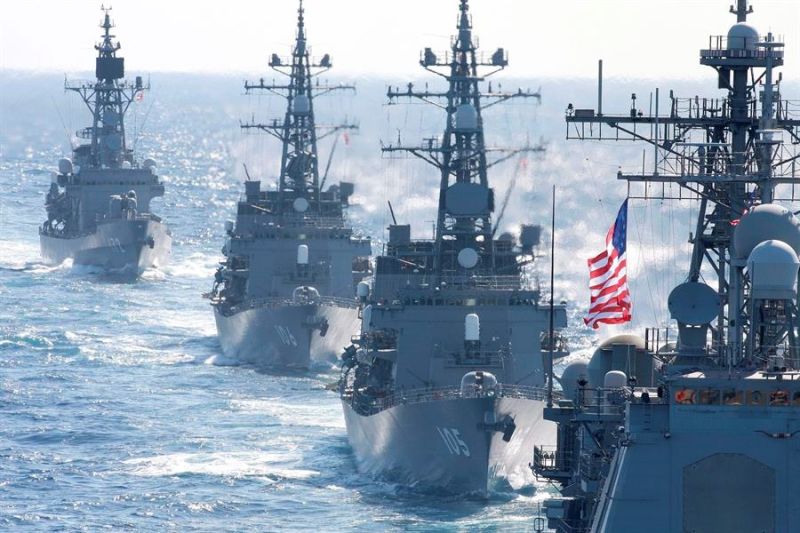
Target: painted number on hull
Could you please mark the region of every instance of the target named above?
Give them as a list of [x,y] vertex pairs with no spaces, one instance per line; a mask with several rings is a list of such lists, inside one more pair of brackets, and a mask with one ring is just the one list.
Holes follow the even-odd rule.
[[276,325],[274,327],[280,338],[283,343],[288,346],[297,346],[297,342],[295,338],[287,327],[283,326]]
[[443,440],[449,452],[453,455],[462,455],[466,457],[470,456],[469,448],[462,438],[459,431],[454,428],[444,428],[436,427],[436,428]]
[[121,244],[120,240],[117,238],[108,238],[108,242],[107,245],[119,253],[123,253],[124,249]]

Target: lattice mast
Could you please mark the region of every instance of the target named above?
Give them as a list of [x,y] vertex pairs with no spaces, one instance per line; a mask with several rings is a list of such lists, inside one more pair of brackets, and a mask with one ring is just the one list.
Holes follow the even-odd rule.
[[[434,276],[441,276],[443,270],[455,257],[445,257],[444,240],[452,239],[458,243],[455,249],[477,245],[479,256],[490,260],[483,263],[491,268],[494,264],[493,235],[491,215],[494,209],[493,200],[488,202],[485,211],[470,213],[457,213],[448,208],[447,195],[448,188],[457,183],[477,184],[489,191],[488,168],[523,152],[543,151],[541,146],[530,146],[515,150],[502,150],[506,154],[492,162],[487,162],[487,152],[500,150],[487,150],[485,143],[482,110],[509,99],[526,98],[542,99],[539,92],[517,90],[511,93],[493,91],[490,83],[487,92],[481,92],[480,83],[508,66],[507,52],[499,47],[488,59],[479,53],[474,39],[468,0],[460,0],[457,34],[452,39],[450,52],[437,55],[428,47],[421,55],[420,63],[423,68],[448,80],[447,92],[417,91],[410,82],[405,90],[390,87],[387,94],[391,104],[401,97],[418,99],[443,108],[447,113],[444,133],[441,139],[426,139],[422,146],[405,146],[400,143],[382,146],[384,152],[409,152],[439,169],[441,174],[435,241]],[[482,237],[482,241],[476,241],[476,237]]]
[[[645,141],[654,147],[655,160],[652,172],[637,174],[619,173],[618,177],[629,182],[629,196],[635,198],[667,198],[666,188],[654,195],[655,185],[670,183],[700,198],[696,230],[690,241],[694,245],[687,281],[698,281],[705,264],[716,274],[720,304],[716,327],[713,332],[715,350],[727,351],[728,363],[736,363],[751,355],[743,337],[749,332],[741,323],[748,293],[743,265],[732,254],[732,233],[744,213],[754,205],[775,201],[776,186],[798,183],[795,162],[800,158],[795,147],[800,140],[795,130],[800,124],[800,119],[792,118],[790,103],[780,98],[780,78],[775,79],[773,70],[783,64],[783,43],[776,41],[771,33],[763,38],[745,21],[753,10],[746,0],[738,0],[731,10],[738,20],[727,36],[711,36],[708,48],[700,51],[700,63],[717,71],[719,88],[728,92],[725,98],[677,98],[670,92],[671,108],[666,116],[659,115],[657,90],[655,101],[655,112],[648,115],[637,109],[635,93],[627,116],[602,114],[602,77],[598,99],[598,110],[567,108],[567,139],[622,140]],[[782,133],[791,139],[791,146],[782,144]]]
[[114,25],[110,17],[110,8],[101,7],[105,15],[100,26],[103,30],[102,41],[94,46],[98,53],[96,60],[96,82],[65,82],[65,90],[74,92],[78,94],[93,116],[92,126],[79,131],[75,134],[80,138],[89,140],[88,149],[76,150],[78,163],[92,168],[116,168],[126,161],[133,164],[133,152],[127,149],[124,117],[130,104],[145,91],[149,89],[149,84],[145,87],[140,76],[135,77],[135,84],[124,81],[124,58],[116,56],[121,46],[110,32]]
[[334,86],[312,82],[317,77],[332,68],[331,57],[326,53],[319,61],[312,57],[307,42],[303,3],[299,1],[296,37],[291,58],[283,58],[273,53],[268,64],[272,69],[288,78],[287,84],[268,83],[262,78],[256,83],[245,82],[245,92],[264,90],[285,98],[287,103],[284,119],[273,119],[269,124],[251,122],[240,125],[244,129],[257,129],[270,134],[282,142],[281,167],[279,181],[279,215],[291,207],[292,200],[303,197],[319,210],[320,187],[318,150],[317,145],[318,141],[340,130],[357,129],[357,125],[346,122],[333,126],[322,126],[315,124],[314,101],[316,97],[338,90],[355,90],[354,86],[341,84]]

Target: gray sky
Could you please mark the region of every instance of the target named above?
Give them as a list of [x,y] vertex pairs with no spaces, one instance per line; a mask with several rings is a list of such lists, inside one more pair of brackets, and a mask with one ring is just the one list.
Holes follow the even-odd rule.
[[[693,78],[709,75],[697,63],[698,51],[712,34],[724,34],[735,19],[727,13],[730,0],[471,0],[476,32],[487,51],[503,45],[510,52],[511,66],[509,74],[522,77],[595,76],[597,58],[605,59],[607,76],[671,78]],[[111,4],[129,70],[139,72],[174,71],[257,74],[265,71],[269,52],[286,52],[293,37],[297,2],[290,0],[102,0]],[[445,49],[456,22],[458,0],[306,0],[308,33],[315,54],[331,53],[338,75],[391,77],[418,73],[418,53],[424,46]],[[100,0],[1,0],[0,5],[0,68],[65,72],[92,69],[94,53],[92,46],[99,36]],[[800,0],[754,0],[755,13],[749,20],[763,33],[770,30],[784,37],[787,43],[787,78],[800,79]]]

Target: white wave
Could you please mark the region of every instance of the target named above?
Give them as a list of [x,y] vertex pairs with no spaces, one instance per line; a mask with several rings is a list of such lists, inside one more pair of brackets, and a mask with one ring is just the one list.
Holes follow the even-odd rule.
[[198,252],[195,252],[184,258],[164,266],[161,269],[166,275],[172,278],[201,279],[208,279],[210,284],[221,257],[217,255],[210,255]]
[[236,358],[228,357],[223,354],[216,354],[209,357],[205,357],[195,361],[207,365],[218,366],[222,367],[233,366],[241,366],[243,363]]
[[4,250],[0,261],[0,266],[12,269],[25,269],[27,265],[35,263],[40,260],[39,249],[34,243],[0,239],[0,249]]
[[233,399],[230,404],[232,409],[242,412],[270,416],[279,420],[282,425],[289,426],[315,427],[339,429],[344,429],[345,425],[342,412],[338,402],[322,405],[302,405],[286,403],[277,398],[267,399],[256,399]]
[[133,475],[149,477],[175,476],[189,474],[199,474],[229,477],[261,477],[302,480],[317,476],[319,472],[307,469],[292,468],[287,462],[297,459],[293,455],[287,454],[238,451],[233,452],[176,453],[151,457],[130,459],[122,462],[130,468]]

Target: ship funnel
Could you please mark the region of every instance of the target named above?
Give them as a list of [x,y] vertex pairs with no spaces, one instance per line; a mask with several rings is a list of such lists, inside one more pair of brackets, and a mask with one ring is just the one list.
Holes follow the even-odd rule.
[[791,300],[795,298],[797,291],[798,268],[800,267],[800,260],[790,245],[778,240],[767,240],[756,246],[750,254],[747,263],[747,267],[751,282],[751,294],[754,299]]
[[478,315],[474,313],[466,314],[465,321],[465,342],[480,342],[480,320]]
[[309,248],[307,244],[302,244],[297,246],[297,265],[307,265],[309,261]]

